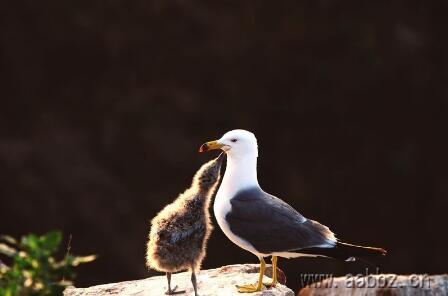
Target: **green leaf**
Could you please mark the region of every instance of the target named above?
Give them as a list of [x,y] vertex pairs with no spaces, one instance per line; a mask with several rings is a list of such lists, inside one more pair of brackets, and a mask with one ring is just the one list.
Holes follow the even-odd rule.
[[42,248],[47,250],[51,253],[53,253],[58,250],[59,247],[62,239],[62,233],[58,231],[54,231],[46,234],[40,237],[40,239],[42,243]]
[[17,250],[3,243],[0,243],[0,254],[3,254],[7,256],[12,257],[16,255],[17,254]]
[[25,248],[23,249],[28,249],[31,251],[35,251],[39,250],[39,241],[37,236],[33,234],[29,234],[29,235],[22,237],[21,241],[21,245]]
[[0,264],[0,296],[8,295],[13,296],[20,295],[25,296],[40,296],[61,295],[66,285],[70,285],[75,278],[74,267],[95,260],[97,256],[75,256],[69,253],[60,261],[56,260],[53,254],[57,252],[62,240],[62,233],[58,231],[55,231],[39,236],[32,234],[22,237],[19,244],[14,238],[6,236],[0,236],[0,244],[0,254],[6,254],[14,259],[10,267]]

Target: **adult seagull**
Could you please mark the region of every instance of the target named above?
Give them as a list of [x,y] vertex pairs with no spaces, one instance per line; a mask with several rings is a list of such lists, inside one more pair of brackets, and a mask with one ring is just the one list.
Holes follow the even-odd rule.
[[257,167],[258,147],[256,138],[254,134],[245,130],[233,130],[228,132],[218,140],[205,143],[199,148],[200,152],[216,149],[221,149],[227,153],[227,165],[224,177],[217,193],[214,205],[214,214],[221,229],[230,240],[240,247],[256,255],[260,261],[259,281],[255,284],[248,284],[237,286],[239,292],[251,293],[262,290],[265,265],[264,257],[272,256],[272,282],[267,286],[275,286],[277,282],[277,256],[288,258],[304,256],[320,256],[336,258],[350,261],[357,257],[381,256],[386,254],[386,250],[379,248],[358,246],[340,242],[328,227],[310,219],[306,218],[289,205],[280,199],[263,191],[260,186],[257,179]]

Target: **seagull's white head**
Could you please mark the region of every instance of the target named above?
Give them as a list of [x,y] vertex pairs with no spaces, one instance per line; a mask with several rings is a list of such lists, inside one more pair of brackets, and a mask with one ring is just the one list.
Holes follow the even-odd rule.
[[201,146],[199,151],[202,152],[215,149],[221,149],[226,152],[229,158],[235,158],[258,157],[258,149],[257,140],[254,134],[248,131],[240,129],[236,129],[238,130],[233,130],[226,133],[218,140],[205,143]]

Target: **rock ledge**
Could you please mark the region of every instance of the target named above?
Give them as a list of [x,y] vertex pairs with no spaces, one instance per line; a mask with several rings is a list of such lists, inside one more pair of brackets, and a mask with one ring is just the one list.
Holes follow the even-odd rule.
[[[240,265],[234,265],[224,266],[220,268],[207,270],[202,270],[197,274],[198,292],[199,296],[216,295],[235,295],[242,296],[237,291],[235,285],[245,283],[256,283],[258,276],[258,265],[248,264],[242,264]],[[140,280],[123,282],[94,286],[87,288],[82,288],[68,287],[64,292],[64,296],[84,296],[121,295],[147,296],[152,295],[164,295],[167,286],[166,277],[163,275]],[[195,295],[190,280],[190,272],[183,272],[172,275],[172,287],[177,285],[179,290],[186,290],[185,294],[179,294],[180,296]],[[253,296],[294,296],[294,292],[290,289],[283,285],[279,284],[274,288],[266,289],[257,293],[249,294]],[[270,282],[269,278],[265,276],[265,282]]]

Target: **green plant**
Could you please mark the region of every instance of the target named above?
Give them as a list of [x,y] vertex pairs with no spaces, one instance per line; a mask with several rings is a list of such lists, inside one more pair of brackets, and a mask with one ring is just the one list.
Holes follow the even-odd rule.
[[54,231],[40,236],[32,234],[24,236],[18,241],[12,237],[4,235],[0,236],[0,254],[9,258],[10,263],[9,266],[4,263],[0,260],[0,296],[16,296],[14,295],[26,296],[61,295],[66,286],[71,285],[76,275],[72,269],[80,264],[90,262],[95,260],[96,256],[75,256],[70,254],[70,242],[67,252],[63,258],[59,261],[55,259],[55,255],[59,249],[62,238],[62,233],[58,231]]

